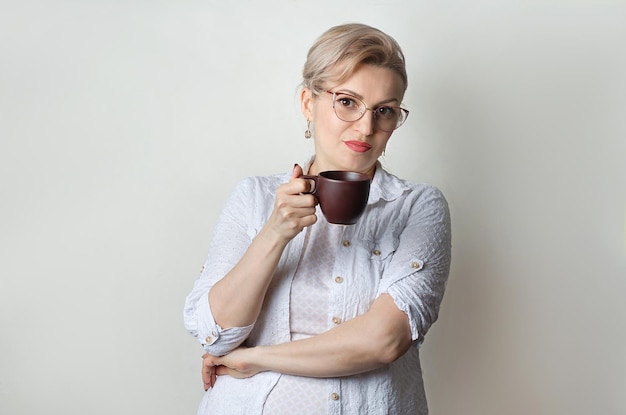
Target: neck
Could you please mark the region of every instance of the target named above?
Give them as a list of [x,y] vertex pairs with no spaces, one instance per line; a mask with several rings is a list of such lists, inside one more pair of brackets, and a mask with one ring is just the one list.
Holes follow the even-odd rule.
[[376,170],[377,165],[375,163],[371,168],[366,171],[361,172],[367,175],[371,178],[373,178]]
[[[311,165],[310,165],[307,173],[305,174],[316,175],[320,173],[320,172],[325,170],[320,170],[316,164],[315,159]],[[357,172],[362,173],[367,175],[371,178],[373,178],[377,167],[377,163],[375,164],[369,168],[364,170],[360,170]]]

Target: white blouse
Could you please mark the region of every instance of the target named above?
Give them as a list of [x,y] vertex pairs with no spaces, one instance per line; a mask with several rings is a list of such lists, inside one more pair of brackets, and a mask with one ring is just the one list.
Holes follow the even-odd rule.
[[[326,321],[317,327],[323,330],[365,313],[379,295],[387,292],[408,316],[414,345],[400,358],[386,367],[357,375],[323,380],[324,401],[328,414],[428,414],[419,359],[419,347],[428,329],[437,318],[449,271],[451,246],[449,212],[445,199],[439,190],[432,186],[404,181],[386,172],[379,165],[372,182],[368,205],[364,214],[355,225],[346,226],[337,244],[330,279],[321,277],[328,286],[325,308]],[[298,270],[308,232],[301,232],[286,246],[267,294],[264,306],[256,322],[250,326],[224,329],[215,323],[208,302],[208,289],[236,264],[272,213],[276,188],[289,180],[290,173],[278,175],[246,178],[238,185],[227,202],[215,226],[206,263],[185,304],[184,317],[187,330],[198,339],[205,351],[214,355],[223,355],[244,343],[249,346],[278,344],[292,340],[293,336],[316,334],[296,325],[304,319],[291,316],[302,312],[291,307],[292,286],[296,288],[295,295],[301,282]],[[284,401],[276,387],[289,386],[278,372],[263,372],[247,379],[237,379],[222,375],[214,387],[204,394],[198,413],[202,415],[264,414],[264,406]],[[307,378],[302,378],[303,384],[291,384],[310,392]],[[310,404],[319,406],[320,399]]]
[[[337,247],[339,246],[344,226],[331,224],[326,221],[318,205],[317,209],[318,220],[314,226],[307,228],[300,262],[293,278],[290,297],[290,318],[291,340],[296,340],[313,336],[328,330],[328,314],[331,285],[341,281],[332,275]],[[276,415],[317,415],[327,413],[327,396],[331,393],[328,382],[324,379],[295,376],[282,374],[269,395],[263,409],[263,414]]]

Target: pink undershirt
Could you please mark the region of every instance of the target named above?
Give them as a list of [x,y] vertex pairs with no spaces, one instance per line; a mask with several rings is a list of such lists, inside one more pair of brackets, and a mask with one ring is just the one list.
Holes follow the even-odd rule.
[[[318,221],[306,230],[303,253],[292,283],[290,301],[290,328],[292,341],[313,336],[328,330],[333,325],[329,323],[328,303],[331,284],[333,280],[333,271],[336,249],[341,239],[344,226],[329,224],[317,208]],[[291,415],[296,413],[300,415],[327,413],[330,393],[325,379],[303,377],[287,375],[281,375],[280,379],[267,398],[263,411],[263,415]]]

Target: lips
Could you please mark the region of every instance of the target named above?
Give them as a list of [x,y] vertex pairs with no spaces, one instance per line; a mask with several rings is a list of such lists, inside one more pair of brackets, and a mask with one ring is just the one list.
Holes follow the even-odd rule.
[[346,141],[344,142],[346,146],[352,150],[357,152],[362,153],[369,151],[372,147],[372,146],[364,142],[363,142],[356,140],[352,140],[350,141]]

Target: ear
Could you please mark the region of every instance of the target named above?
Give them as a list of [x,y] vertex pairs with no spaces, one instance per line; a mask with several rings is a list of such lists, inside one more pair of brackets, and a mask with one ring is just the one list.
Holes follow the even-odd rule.
[[303,88],[300,95],[301,103],[301,110],[305,118],[309,121],[313,121],[314,117],[314,108],[315,96],[310,88]]

